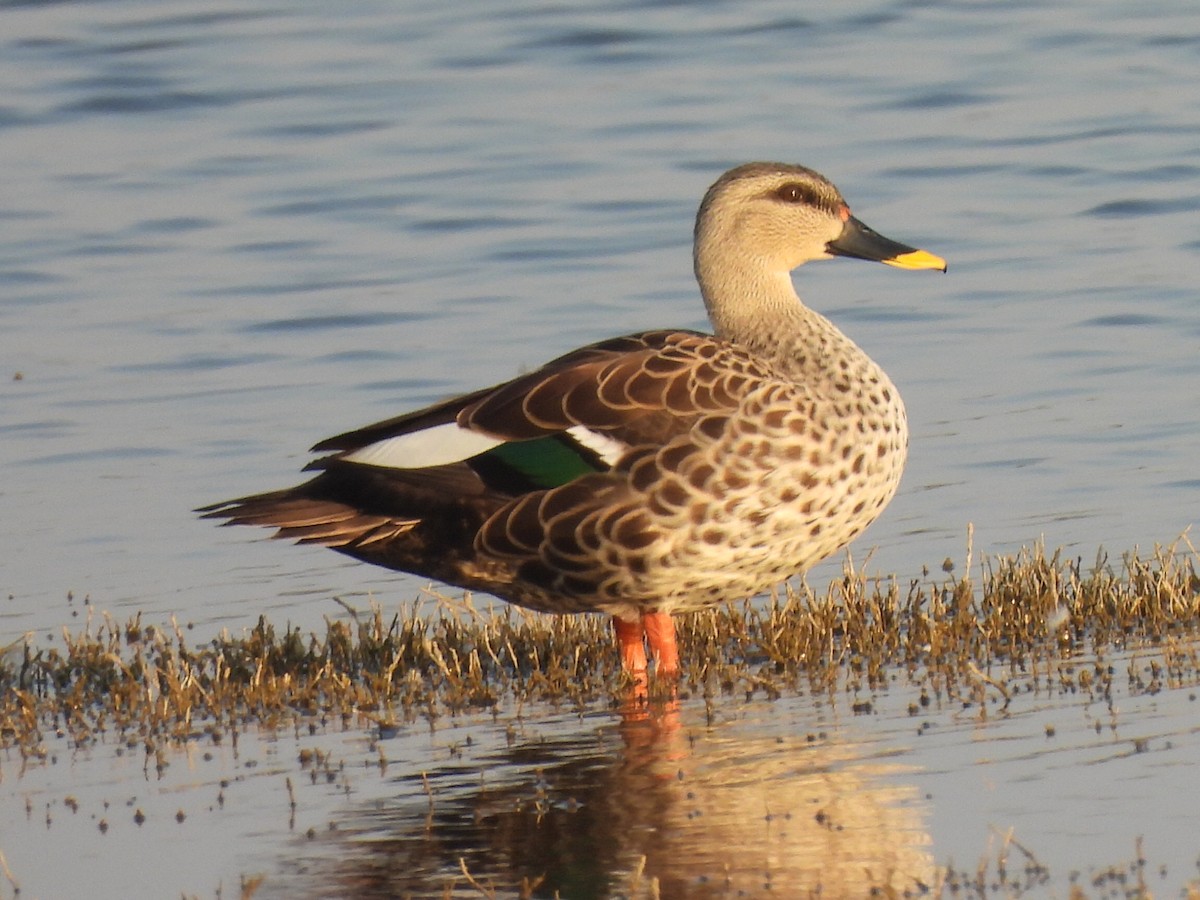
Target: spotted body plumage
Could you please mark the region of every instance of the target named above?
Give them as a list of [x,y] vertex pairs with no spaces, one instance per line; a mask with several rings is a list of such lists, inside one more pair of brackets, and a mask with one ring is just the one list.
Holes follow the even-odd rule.
[[[858,535],[884,509],[899,484],[907,448],[907,423],[899,393],[883,371],[839,330],[796,298],[788,273],[806,260],[846,254],[909,268],[945,268],[940,258],[884,239],[852,218],[837,189],[811,170],[778,164],[752,164],[727,172],[708,192],[697,217],[694,266],[716,334],[652,330],[583,347],[509,382],[324,441],[313,449],[330,453],[310,465],[321,473],[302,486],[209,507],[204,513],[233,523],[274,526],[279,537],[328,546],[358,559],[487,593],[545,612],[608,612],[625,624],[667,615],[753,595],[830,555]],[[626,664],[637,669],[636,650],[626,648]]]

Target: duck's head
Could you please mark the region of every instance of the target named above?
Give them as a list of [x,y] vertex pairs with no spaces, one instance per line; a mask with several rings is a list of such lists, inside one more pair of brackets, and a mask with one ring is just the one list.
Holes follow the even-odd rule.
[[943,259],[881,236],[851,215],[849,207],[836,187],[820,174],[803,166],[759,162],[742,165],[723,174],[707,192],[701,204],[695,226],[695,265],[702,284],[717,270],[748,266],[764,274],[787,273],[808,261],[843,256],[883,262],[901,268],[946,270]]

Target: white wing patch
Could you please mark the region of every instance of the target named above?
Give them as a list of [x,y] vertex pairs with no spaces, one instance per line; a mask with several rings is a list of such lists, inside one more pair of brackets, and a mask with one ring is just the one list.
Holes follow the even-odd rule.
[[579,444],[597,454],[601,460],[610,466],[615,466],[617,462],[625,453],[629,449],[629,445],[606,435],[592,430],[582,425],[576,425],[567,429],[567,433]]
[[401,469],[416,469],[459,462],[500,445],[505,441],[460,427],[455,421],[424,429],[375,442],[346,454],[342,460],[368,465]]

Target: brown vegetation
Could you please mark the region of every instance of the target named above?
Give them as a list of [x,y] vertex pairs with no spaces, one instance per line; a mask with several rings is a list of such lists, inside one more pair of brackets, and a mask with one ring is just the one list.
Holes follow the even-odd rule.
[[[504,700],[580,706],[618,700],[627,690],[606,620],[596,616],[543,616],[491,601],[481,610],[465,599],[444,598],[429,612],[414,603],[389,616],[379,607],[327,623],[324,635],[278,630],[264,619],[242,636],[223,635],[202,646],[190,646],[185,630],[142,625],[140,615],[122,625],[108,618],[65,637],[62,648],[25,643],[0,656],[0,746],[37,757],[45,733],[66,733],[79,745],[104,737],[145,745],[150,754],[176,741],[214,739],[249,725],[279,726],[330,717],[361,717],[382,724],[491,706]],[[849,565],[822,595],[801,584],[765,601],[726,606],[679,618],[683,673],[679,686],[656,684],[655,689],[718,696],[800,691],[861,697],[903,678],[921,698],[1009,704],[1009,679],[1018,676],[1103,695],[1118,675],[1100,662],[1080,667],[1070,661],[1084,651],[1098,660],[1131,638],[1159,645],[1164,663],[1149,674],[1129,672],[1138,690],[1196,682],[1200,668],[1193,645],[1182,639],[1200,626],[1200,589],[1196,551],[1185,541],[1144,555],[1131,551],[1117,563],[1102,555],[1092,564],[1036,549],[984,562],[974,576],[957,577],[949,560],[943,573],[902,585],[892,578],[869,578]]]

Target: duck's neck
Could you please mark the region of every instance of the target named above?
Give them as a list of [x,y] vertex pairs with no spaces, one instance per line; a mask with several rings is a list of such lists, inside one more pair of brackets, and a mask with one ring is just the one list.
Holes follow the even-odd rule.
[[804,304],[797,295],[788,272],[768,270],[764,267],[741,269],[725,265],[720,268],[705,267],[700,259],[695,266],[703,297],[717,336],[744,346],[787,371],[808,376],[824,371],[831,356],[859,358],[872,365],[864,353],[827,319]]

